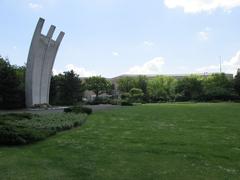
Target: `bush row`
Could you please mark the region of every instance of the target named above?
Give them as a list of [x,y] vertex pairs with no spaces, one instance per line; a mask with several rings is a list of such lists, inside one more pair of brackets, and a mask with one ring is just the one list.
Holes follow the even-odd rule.
[[71,106],[73,107],[65,108],[64,111],[66,113],[85,113],[89,115],[92,114],[92,109],[87,107],[79,106]]
[[57,132],[73,128],[81,125],[86,121],[87,114],[68,113],[60,114],[36,115],[23,113],[19,114],[12,114],[0,115],[0,145],[20,145],[32,143],[46,138],[57,133]]

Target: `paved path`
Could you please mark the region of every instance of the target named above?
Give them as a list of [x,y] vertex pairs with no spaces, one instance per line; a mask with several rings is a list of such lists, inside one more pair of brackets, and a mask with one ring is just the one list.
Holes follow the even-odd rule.
[[[59,113],[63,112],[64,108],[68,107],[67,106],[65,107],[54,107],[47,109],[28,109],[12,110],[0,110],[0,114],[13,113],[25,113],[23,112],[29,113],[42,114],[55,113]],[[117,105],[86,105],[86,107],[92,108],[93,112],[101,111],[104,110],[108,110],[122,108],[121,106]]]

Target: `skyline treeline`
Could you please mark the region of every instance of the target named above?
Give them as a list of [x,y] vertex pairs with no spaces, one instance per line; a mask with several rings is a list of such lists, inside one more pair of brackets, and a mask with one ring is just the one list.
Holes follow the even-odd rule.
[[[198,101],[202,102],[207,101],[239,101],[240,97],[240,74],[239,70],[237,74],[233,79],[229,79],[224,73],[213,74],[206,77],[205,76],[193,75],[178,79],[168,76],[158,76],[150,78],[146,76],[142,75],[135,77],[122,77],[114,83],[101,76],[94,76],[83,80],[73,71],[68,71],[57,75],[53,75],[51,82],[50,93],[50,104],[55,105],[73,105],[82,102],[86,90],[91,91],[97,95],[96,104],[105,103],[110,103],[113,101],[107,101],[97,97],[104,93],[108,95],[107,98],[114,99],[118,98],[135,97],[133,98],[126,98],[136,102],[149,103],[164,102],[187,101]],[[21,66],[11,65],[8,59],[0,56],[0,109],[6,109],[25,108],[25,74],[26,66]]]

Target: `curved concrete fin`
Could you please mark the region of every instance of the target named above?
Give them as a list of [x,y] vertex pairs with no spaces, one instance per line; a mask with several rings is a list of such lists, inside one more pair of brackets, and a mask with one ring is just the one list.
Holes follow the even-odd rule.
[[55,42],[52,37],[56,28],[55,26],[51,25],[46,36],[42,34],[42,29],[45,21],[43,18],[39,18],[32,40],[30,47],[29,52],[27,63],[26,76],[25,80],[26,104],[27,107],[31,107],[36,104],[40,104],[49,103],[49,92],[51,76],[52,69],[56,56],[59,47],[62,40],[64,36],[64,32],[60,32]]
[[43,18],[39,18],[35,31],[35,36],[37,34],[41,34],[45,20]]
[[54,33],[56,27],[53,25],[52,24],[47,34],[47,38],[50,38],[51,39]]
[[65,33],[61,31],[56,40],[56,43],[59,44],[60,44],[65,34]]

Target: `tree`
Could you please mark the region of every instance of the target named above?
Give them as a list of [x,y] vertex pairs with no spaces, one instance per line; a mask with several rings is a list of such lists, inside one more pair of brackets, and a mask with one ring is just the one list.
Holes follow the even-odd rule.
[[63,78],[64,77],[60,74],[56,75],[53,75],[51,79],[50,86],[49,99],[49,103],[52,105],[61,105],[62,99],[60,96],[61,92],[60,93],[61,89],[61,82]]
[[[22,66],[13,66],[13,67],[15,70],[17,76],[20,82],[19,88],[25,95],[25,77],[26,69],[26,65]],[[24,98],[25,100],[25,97]]]
[[176,88],[176,94],[177,92],[179,96],[180,95],[181,98],[180,99],[178,95],[179,100],[200,100],[200,99],[203,94],[203,85],[201,79],[197,76],[195,76],[191,75],[193,76],[183,78],[183,79],[178,80]]
[[153,78],[148,81],[148,94],[152,102],[153,100],[154,102],[161,101],[166,101],[173,100],[174,98],[175,93],[176,79],[175,79],[171,77],[162,76],[158,76]]
[[205,96],[206,100],[231,100],[235,95],[234,96],[233,80],[229,80],[224,73],[220,73],[222,74],[214,74],[206,78],[203,82],[204,82],[204,86]]
[[65,72],[62,74],[57,75],[53,77],[52,76],[50,91],[50,102],[51,104],[60,105],[72,105],[82,101],[83,93],[85,89],[83,84],[81,80],[77,74],[73,71],[72,70],[70,71]]
[[128,93],[131,89],[136,87],[136,82],[134,77],[129,77],[125,76],[127,77],[121,77],[118,81],[118,90],[123,93]]
[[145,76],[139,75],[141,76],[133,77],[123,77],[118,80],[118,90],[122,93],[129,93],[131,89],[136,88],[141,89],[144,95],[143,96],[143,100],[146,101],[148,100],[147,93],[147,88],[148,78]]
[[89,90],[93,91],[95,94],[97,100],[98,96],[104,93],[109,92],[109,89],[112,89],[113,86],[112,86],[111,82],[107,80],[107,79],[100,76],[92,76],[94,77],[87,78],[85,84],[86,84],[86,88]]
[[143,99],[145,101],[149,100],[148,99],[148,95],[147,90],[148,80],[146,76],[138,76],[135,80],[135,88],[141,89],[143,94],[142,100]]
[[8,109],[21,108],[25,107],[25,99],[24,82],[25,67],[12,66],[8,60],[1,57],[0,58],[0,108],[3,109]]
[[234,88],[237,94],[240,96],[240,70],[238,70],[237,74],[234,79]]

